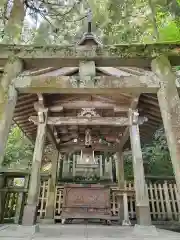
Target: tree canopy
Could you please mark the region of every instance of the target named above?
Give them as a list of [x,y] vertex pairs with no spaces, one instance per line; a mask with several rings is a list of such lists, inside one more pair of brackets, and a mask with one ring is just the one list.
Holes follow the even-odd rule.
[[[143,157],[145,172],[146,175],[161,176],[173,176],[173,172],[171,160],[168,148],[167,143],[166,137],[163,128],[159,128],[154,135],[152,142],[149,144],[143,145],[142,143],[142,149]],[[125,157],[125,173],[126,177],[131,176],[133,175],[132,162],[132,155],[130,154],[126,156]]]
[[27,168],[31,163],[33,154],[33,150],[34,146],[33,145],[30,141],[24,134],[21,130],[17,125],[13,125],[11,128],[11,131],[10,131],[7,143],[5,156],[4,161],[4,165],[5,165],[11,168]]
[[103,43],[113,44],[114,43],[166,41],[174,41],[180,39],[180,0],[120,0],[98,0],[100,1],[92,0],[91,1],[85,0],[27,0],[23,1],[19,0],[14,1],[10,0],[1,0],[0,7],[0,18],[1,22],[0,27],[2,39],[3,42],[10,41],[14,43],[37,44],[59,44],[76,42],[82,35],[86,28],[89,9],[91,9],[93,14],[93,31],[102,39]]

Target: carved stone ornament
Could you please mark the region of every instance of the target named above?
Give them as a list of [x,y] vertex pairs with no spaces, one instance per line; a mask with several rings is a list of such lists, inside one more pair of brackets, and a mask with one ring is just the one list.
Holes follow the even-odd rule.
[[100,117],[100,116],[95,110],[95,108],[82,108],[81,112],[78,114],[78,117],[85,117],[89,118],[94,117]]
[[78,88],[79,86],[79,79],[73,78],[74,77],[70,78],[70,82],[72,87],[74,88]]
[[141,125],[149,120],[148,119],[147,117],[141,117],[140,119],[139,117],[138,124]]
[[138,122],[139,115],[138,111],[133,111],[132,114],[132,122],[133,124],[137,124]]
[[74,76],[68,80],[70,81],[72,87],[75,88],[94,88],[95,86],[96,80],[95,82],[94,77],[89,76],[85,76],[82,81],[82,78],[81,80],[79,76],[75,77]]
[[148,118],[146,117],[139,117],[139,114],[137,110],[135,111],[133,111],[132,114],[132,124],[135,124],[142,125],[143,123],[148,121]]
[[79,87],[82,88],[94,88],[94,82],[93,77],[89,76],[85,76],[83,80],[81,79],[80,78]]

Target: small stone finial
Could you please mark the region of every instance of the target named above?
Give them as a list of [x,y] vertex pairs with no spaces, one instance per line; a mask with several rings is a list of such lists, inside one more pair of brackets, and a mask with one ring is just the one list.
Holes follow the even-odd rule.
[[102,44],[92,32],[92,26],[93,14],[91,8],[88,8],[86,17],[87,17],[88,26],[87,27],[87,32],[85,33],[84,34],[82,38],[77,44],[80,45],[91,45],[89,46],[96,45],[102,45]]
[[88,31],[86,32],[91,33],[92,31],[92,18],[93,16],[92,11],[89,7],[87,15],[88,25]]

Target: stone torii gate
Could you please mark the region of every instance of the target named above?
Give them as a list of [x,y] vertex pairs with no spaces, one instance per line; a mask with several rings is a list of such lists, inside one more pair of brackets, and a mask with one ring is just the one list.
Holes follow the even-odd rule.
[[[139,117],[137,107],[140,94],[145,93],[156,93],[158,100],[166,134],[171,157],[178,191],[180,194],[180,134],[179,130],[180,126],[180,101],[178,92],[179,84],[176,74],[173,71],[171,65],[174,66],[180,65],[180,43],[168,44],[152,44],[140,45],[142,44],[126,45],[102,46],[92,44],[93,39],[91,35],[87,35],[84,41],[89,43],[85,45],[71,46],[26,46],[0,45],[0,65],[3,69],[3,73],[1,77],[0,94],[0,167],[2,167],[7,139],[19,93],[54,94],[92,94],[99,95],[106,94],[117,95],[122,93],[126,94],[128,93],[133,97],[130,105],[125,107],[128,113],[127,117],[95,117],[90,119],[86,118],[49,116],[49,110],[42,98],[39,96],[39,102],[35,106],[38,116],[31,116],[31,120],[37,125],[37,132],[32,167],[31,177],[28,195],[27,205],[25,206],[22,225],[34,225],[36,221],[37,204],[38,198],[40,179],[40,170],[46,136],[55,145],[57,152],[53,157],[52,163],[53,163],[46,219],[53,219],[53,211],[55,191],[55,183],[58,154],[60,147],[51,126],[76,125],[100,125],[121,126],[125,128],[117,148],[119,163],[122,162],[122,155],[124,147],[130,136],[131,147],[133,158],[134,180],[136,196],[136,204],[138,224],[143,225],[151,225],[151,221],[147,191],[145,185],[143,162],[140,142],[139,125],[145,121]],[[151,75],[131,76],[97,76],[96,72],[98,67],[135,67],[153,71]],[[40,69],[50,67],[54,68],[65,67],[78,67],[78,72],[75,76],[69,75],[60,76],[48,75],[28,75],[27,72],[35,68]],[[119,177],[119,187],[121,188],[124,180],[123,177]]]

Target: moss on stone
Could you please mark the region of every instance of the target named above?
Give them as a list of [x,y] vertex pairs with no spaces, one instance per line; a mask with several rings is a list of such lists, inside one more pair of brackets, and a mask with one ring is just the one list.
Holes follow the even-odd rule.
[[1,121],[3,117],[3,113],[5,112],[6,103],[8,98],[8,92],[3,90],[2,86],[1,88],[0,86],[0,119]]
[[159,55],[164,54],[168,56],[180,56],[180,42],[175,43],[166,43],[144,44],[118,45],[102,46],[76,46],[78,47],[72,46],[27,46],[5,45],[0,45],[2,55],[9,56],[10,54],[14,54],[23,58],[29,57],[36,58],[45,56],[54,57],[58,56],[59,57],[71,57],[75,58],[78,57],[82,57],[83,59],[87,59],[91,57],[115,57],[115,56],[123,58],[140,57],[151,58]]

